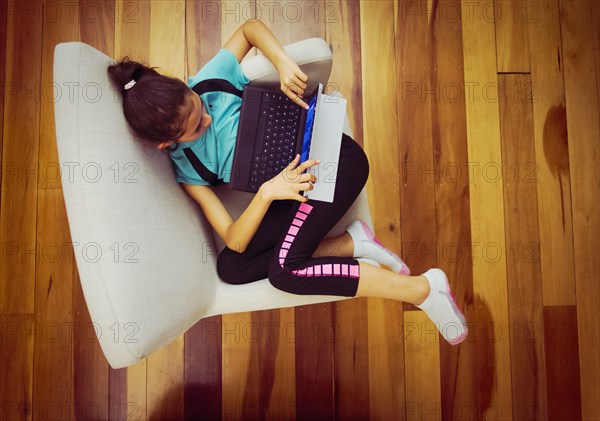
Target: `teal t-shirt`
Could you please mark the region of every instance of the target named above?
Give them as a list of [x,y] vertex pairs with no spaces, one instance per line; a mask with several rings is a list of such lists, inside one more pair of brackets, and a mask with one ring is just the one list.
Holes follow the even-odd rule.
[[[213,118],[207,130],[196,139],[190,142],[173,143],[170,147],[169,155],[172,161],[177,182],[198,185],[211,185],[208,181],[204,180],[196,171],[184,152],[184,148],[190,148],[204,165],[226,183],[230,182],[232,165],[242,99],[235,95],[218,91],[220,92],[207,92],[201,95],[201,100],[205,104],[206,112]],[[221,48],[216,55],[193,76],[188,79],[187,85],[191,88],[201,81],[206,79],[217,78],[225,79],[241,90],[249,82],[234,54],[225,48]]]

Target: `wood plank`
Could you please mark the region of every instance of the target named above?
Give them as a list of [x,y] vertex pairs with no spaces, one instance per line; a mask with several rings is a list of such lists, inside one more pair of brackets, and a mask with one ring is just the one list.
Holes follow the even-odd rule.
[[[320,12],[313,12],[322,14],[325,27],[322,34],[314,35],[306,32],[306,37],[313,36],[318,36],[325,39],[331,45],[333,56],[333,67],[325,91],[329,93],[338,90],[347,100],[347,110],[349,122],[352,129],[354,140],[364,148],[363,121],[362,114],[363,110],[362,89],[361,26],[360,3],[350,0],[339,0],[335,2],[326,2],[314,3],[314,7],[311,6],[310,11],[316,10],[318,5]],[[311,18],[308,23],[314,24]]]
[[[471,228],[467,166],[468,159],[465,96],[459,91],[464,85],[461,10],[460,0],[443,0],[430,7],[429,58],[430,80],[429,85],[435,88],[435,98],[431,103],[433,152],[434,166],[436,171],[435,186],[437,249],[438,266],[447,274],[453,293],[462,309],[468,322],[474,322],[472,257],[469,245],[471,238]],[[468,339],[459,346],[452,346],[442,340],[440,348],[442,419],[464,420],[475,416],[473,403],[477,401],[475,369],[476,353],[475,341]]]
[[548,421],[582,420],[580,378],[579,353],[577,327],[577,308],[573,306],[553,306],[544,308],[543,314],[544,330],[544,340],[546,360],[545,366],[547,383]]
[[573,237],[570,177],[566,123],[565,99],[563,77],[563,56],[560,35],[560,24],[558,2],[542,0],[537,0],[531,3],[538,12],[538,22],[529,26],[529,38],[531,57],[531,84],[522,91],[512,88],[509,92],[514,93],[519,100],[532,102],[534,115],[534,130],[536,157],[535,161],[518,163],[521,165],[508,171],[513,175],[517,174],[521,182],[535,181],[537,187],[541,262],[542,260],[543,305],[574,305],[576,301],[574,272]]
[[537,8],[535,3],[528,0],[494,0],[493,7],[482,12],[487,20],[492,20],[495,24],[496,48],[497,69],[498,73],[529,73],[531,68],[530,65],[530,60],[528,36],[528,26],[535,26],[537,22]]
[[[2,146],[4,137],[4,117],[6,85],[5,83],[6,59],[7,24],[8,2],[0,2],[0,98],[3,98],[0,102],[0,162],[2,162],[3,150]],[[0,184],[1,186],[4,171],[0,171]],[[0,203],[2,198],[2,190],[0,187]],[[1,302],[2,290],[0,286],[0,300]]]
[[[398,122],[396,97],[397,87],[396,83],[395,34],[393,22],[395,2],[388,1],[360,2],[361,70],[362,119],[364,135],[363,148],[371,164],[369,177],[366,184],[367,193],[375,234],[382,243],[399,255],[401,250],[399,165],[398,160]],[[384,298],[368,298],[369,382],[370,406],[370,419],[387,419],[404,420],[405,385],[404,380],[404,348],[402,338],[403,312],[402,303]]]
[[126,393],[127,405],[127,420],[144,421],[147,419],[147,386],[146,382],[147,376],[147,358],[143,358],[137,363],[127,368],[127,389]]
[[259,420],[259,381],[258,364],[257,360],[259,356],[255,349],[250,344],[259,340],[257,330],[253,326],[252,312],[238,313],[235,319],[223,314],[222,333],[222,416],[222,420]]
[[600,314],[597,310],[600,299],[600,285],[597,281],[597,275],[600,270],[600,262],[593,253],[600,248],[600,214],[597,207],[600,202],[600,121],[599,96],[593,87],[597,79],[594,74],[596,64],[593,52],[589,45],[589,40],[593,35],[590,1],[560,1],[561,35],[564,50],[565,84],[567,123],[569,138],[569,159],[571,171],[571,198],[573,206],[573,233],[576,283],[582,401],[582,419],[600,419],[600,356],[597,351],[600,347]]
[[441,399],[439,363],[440,359],[439,344],[439,335],[436,327],[423,311],[405,311],[404,316],[405,366],[406,398],[405,406],[406,412],[406,420],[441,419]]
[[[328,25],[334,23],[341,23],[340,19],[342,16],[341,4],[336,4],[336,1],[331,2],[323,0],[315,0],[308,2],[296,2],[294,1],[271,3],[271,7],[275,6],[275,11],[280,4],[281,10],[282,20],[289,25],[290,38],[292,42],[315,37],[319,37],[325,39],[330,39],[326,35]],[[266,19],[266,15],[263,15],[263,19]],[[342,15],[346,18],[346,15]]]
[[[84,42],[88,44],[110,56],[115,47],[115,29],[121,26],[115,24],[130,24],[136,21],[138,8],[145,2],[125,2],[125,0],[119,0],[98,2],[94,0],[79,0],[77,9],[79,13],[80,31],[80,39]],[[66,7],[69,4],[59,3]],[[115,13],[115,11],[121,11],[121,14]]]
[[[222,411],[222,338],[221,330],[222,316],[219,315],[200,320],[195,326],[185,333],[185,365],[184,418],[188,420],[216,420],[221,419]],[[188,77],[195,75],[217,52],[221,45],[221,16],[217,8],[218,3],[186,1],[186,82]]]
[[[37,171],[39,144],[40,114],[39,91],[41,75],[42,21],[31,16],[41,16],[42,0],[11,4],[11,10],[7,17],[6,60],[3,137],[3,156],[0,213],[0,236],[6,255],[0,270],[0,313],[34,313],[34,304],[36,237],[37,183]],[[22,51],[29,51],[24,57]]]
[[[180,334],[176,339],[147,357],[147,410],[149,419],[183,419],[184,397],[184,335]],[[150,35],[143,44],[149,47],[149,62],[153,66],[159,66],[163,74],[184,80],[185,74],[185,4],[183,0],[152,2],[150,17]]]
[[381,298],[369,298],[367,305],[367,310],[369,344],[368,352],[369,360],[369,393],[370,419],[377,420],[384,419],[405,420],[405,354],[403,339],[404,313],[402,304],[398,301]]
[[[115,24],[114,31],[114,50],[113,57],[118,60],[125,56],[129,56],[133,60],[153,66],[156,64],[150,62],[150,48],[149,44],[150,40],[151,24],[151,1],[141,1],[131,2],[124,0],[115,0],[115,7],[119,9],[122,16],[134,13],[131,19],[122,19]],[[130,21],[135,20],[135,22]]]
[[109,367],[109,420],[114,421],[128,420],[127,419],[129,415],[138,415],[135,406],[130,404],[127,399],[127,387],[128,389],[127,378],[128,368],[113,369],[112,367]]
[[34,341],[37,333],[33,314],[12,314],[0,313],[0,335],[2,342],[0,349],[0,395],[2,399],[2,407],[0,411],[3,420],[7,419],[32,420],[34,415],[33,398],[33,355]]
[[73,396],[75,419],[93,418],[98,419],[109,419],[108,399],[109,395],[109,365],[101,349],[84,297],[76,265],[73,265],[73,353]]
[[[489,321],[493,323],[493,327],[501,332],[508,332],[508,310],[506,280],[506,249],[504,231],[504,213],[502,184],[497,174],[498,164],[501,160],[501,149],[498,105],[495,92],[487,88],[497,86],[493,23],[485,21],[481,12],[492,5],[489,0],[477,3],[475,12],[469,10],[466,0],[461,3],[464,62],[464,79],[470,83],[465,89],[468,99],[466,103],[468,151],[470,190],[471,238],[473,245],[473,288],[475,296],[474,302],[477,323],[471,334],[476,338],[478,373],[478,410],[477,419],[492,417],[499,419],[512,419],[511,378],[506,374],[511,372],[509,339],[507,334],[490,337],[487,331]],[[493,356],[492,362],[484,359],[485,354]]]
[[[403,256],[413,275],[422,274],[429,268],[437,266],[435,215],[435,198],[432,135],[431,98],[429,51],[427,0],[400,3],[396,40],[396,71],[398,84],[397,99],[399,143],[399,165],[401,169],[401,185],[400,208],[402,226]],[[405,309],[416,309],[406,303]]]
[[296,360],[296,418],[301,420],[305,419],[316,420],[331,420],[334,416],[334,377],[333,350],[335,337],[331,303],[295,306],[295,318],[294,325],[297,331],[295,352]]
[[283,311],[277,312],[268,310],[264,311],[253,312],[253,320],[260,333],[260,339],[257,343],[257,352],[259,357],[257,369],[260,380],[258,385],[259,399],[260,419],[296,420],[295,360],[294,356],[295,342],[295,337],[293,333],[294,311]]
[[73,376],[72,310],[73,268],[73,253],[62,245],[71,243],[64,201],[61,189],[38,189],[39,198],[37,215],[38,225],[37,243],[40,250],[36,271],[35,310],[35,320],[38,330],[34,346],[33,385],[34,408],[55,412],[59,419],[70,419],[73,414],[72,398]]
[[[506,241],[509,245],[509,257],[507,261],[508,296],[511,307],[509,318],[512,333],[510,337],[511,353],[513,416],[514,420],[527,419],[547,419],[546,402],[546,379],[544,367],[542,296],[541,263],[539,251],[539,235],[537,194],[535,183],[515,177],[503,177],[506,233]],[[533,130],[533,110],[531,101],[517,100],[503,96],[500,99],[500,114],[503,168],[514,168],[521,163],[535,163],[535,154]],[[499,76],[499,87],[502,92],[508,92],[516,86],[519,93],[531,84],[531,77],[527,75],[506,74]]]
[[221,44],[221,16],[217,9],[219,3],[209,2],[200,2],[193,0],[186,0],[186,66],[186,82],[188,77],[192,76],[206,63],[214,56]]
[[369,354],[368,331],[368,312],[367,299],[345,300],[335,303],[334,312],[334,352],[333,356],[335,377],[334,392],[335,416],[337,420],[344,420],[369,419],[370,410],[369,393]]
[[[599,102],[598,107],[600,109],[600,25],[593,25],[594,35],[593,39],[595,55],[596,70],[597,92],[597,97]],[[592,14],[592,22],[596,22],[600,21],[600,2],[591,2]]]

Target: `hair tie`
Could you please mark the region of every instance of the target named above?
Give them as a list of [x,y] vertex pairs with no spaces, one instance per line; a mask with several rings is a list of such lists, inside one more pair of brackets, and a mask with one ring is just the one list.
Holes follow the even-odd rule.
[[134,86],[136,83],[136,81],[132,79],[132,80],[125,85],[124,84],[124,89],[127,90]]

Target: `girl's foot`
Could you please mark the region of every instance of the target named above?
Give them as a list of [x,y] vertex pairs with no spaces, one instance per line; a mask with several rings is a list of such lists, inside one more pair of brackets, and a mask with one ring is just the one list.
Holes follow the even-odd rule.
[[386,265],[393,271],[405,275],[410,275],[410,270],[401,258],[381,244],[376,238],[370,227],[360,220],[356,220],[346,230],[353,239],[354,247],[353,257],[364,257],[372,259],[379,263]]
[[468,328],[464,316],[458,307],[455,301],[446,276],[442,270],[434,268],[429,270],[423,274],[430,284],[430,292],[426,299],[421,304],[415,305],[419,308],[423,310],[434,323],[444,338],[452,345],[458,344],[464,340],[468,333]]

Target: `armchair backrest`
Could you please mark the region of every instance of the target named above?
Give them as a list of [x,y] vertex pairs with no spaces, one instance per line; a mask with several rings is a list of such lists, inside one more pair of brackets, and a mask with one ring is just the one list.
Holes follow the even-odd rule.
[[173,339],[173,326],[192,325],[207,312],[214,300],[216,288],[216,255],[210,226],[199,213],[196,203],[176,184],[169,157],[162,151],[134,139],[124,118],[119,93],[111,86],[106,68],[115,61],[89,45],[78,42],[56,44],[54,60],[54,81],[58,94],[55,100],[55,126],[63,194],[82,287],[91,318],[96,325],[101,347],[111,346],[115,325],[132,355],[144,355],[147,347],[158,347]]

